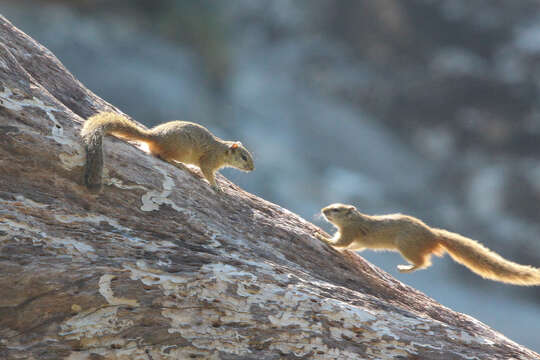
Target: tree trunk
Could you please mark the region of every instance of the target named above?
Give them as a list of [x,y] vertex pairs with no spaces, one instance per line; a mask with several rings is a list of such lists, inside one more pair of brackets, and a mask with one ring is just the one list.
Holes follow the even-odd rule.
[[511,341],[473,318],[447,309],[421,293],[397,281],[352,252],[338,252],[313,237],[317,227],[284,209],[243,191],[222,177],[217,178],[225,193],[216,194],[195,168],[171,166],[127,143],[110,137],[105,140],[105,186],[100,194],[91,194],[82,184],[85,155],[78,134],[83,119],[100,110],[118,111],[79,83],[50,52],[0,17],[0,302],[0,359],[291,359],[304,358],[327,359],[404,358],[433,359],[539,359],[539,355]]

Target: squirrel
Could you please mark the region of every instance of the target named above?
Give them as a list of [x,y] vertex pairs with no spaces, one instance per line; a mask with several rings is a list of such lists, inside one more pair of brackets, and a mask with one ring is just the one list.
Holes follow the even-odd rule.
[[485,278],[501,282],[518,285],[540,285],[540,269],[515,263],[505,259],[476,241],[452,232],[430,227],[420,220],[411,216],[400,214],[378,215],[372,216],[361,213],[354,206],[336,203],[325,207],[321,211],[325,219],[334,225],[338,230],[332,238],[328,238],[318,233],[316,237],[338,249],[361,250],[365,249],[384,250],[397,250],[411,264],[396,266],[402,274],[429,267],[431,263],[430,258],[432,254],[442,256],[445,251],[449,253],[453,260],[467,267],[472,271]]
[[229,166],[245,171],[254,171],[253,157],[245,147],[239,142],[225,141],[212,134],[207,128],[195,123],[183,121],[173,121],[161,124],[150,129],[144,128],[133,121],[122,115],[111,112],[101,112],[90,117],[86,120],[80,133],[86,150],[86,166],[84,180],[87,187],[91,190],[100,190],[102,181],[103,156],[102,141],[103,136],[110,134],[123,139],[147,143],[151,154],[174,165],[178,162],[195,165],[199,167],[213,189],[218,192],[222,191],[215,179],[215,172],[221,168]]

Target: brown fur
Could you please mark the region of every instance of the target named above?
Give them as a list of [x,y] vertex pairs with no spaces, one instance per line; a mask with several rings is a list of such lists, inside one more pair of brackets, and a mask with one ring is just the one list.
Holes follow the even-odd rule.
[[254,169],[252,156],[241,143],[221,140],[204,127],[195,123],[180,121],[172,121],[157,126],[151,129],[147,129],[130,120],[124,116],[110,112],[103,112],[95,115],[87,119],[81,131],[81,136],[87,152],[87,161],[85,177],[85,183],[89,189],[99,189],[101,185],[101,178],[103,162],[102,137],[109,134],[125,139],[143,142],[147,144],[151,154],[171,163],[178,162],[195,165],[199,167],[214,189],[220,190],[215,180],[215,172],[224,167],[228,166],[249,172]]
[[410,216],[399,214],[372,216],[360,213],[353,205],[333,204],[321,209],[325,218],[336,226],[338,230],[333,238],[329,239],[319,235],[320,239],[337,248],[356,250],[369,249],[397,250],[411,265],[398,265],[399,272],[409,272],[429,267],[431,263],[430,258],[432,254],[442,256],[446,250],[456,262],[466,266],[472,271],[485,278],[502,282],[519,285],[540,285],[540,269],[515,263],[507,260],[475,241],[457,234],[440,229],[431,228],[420,220]]

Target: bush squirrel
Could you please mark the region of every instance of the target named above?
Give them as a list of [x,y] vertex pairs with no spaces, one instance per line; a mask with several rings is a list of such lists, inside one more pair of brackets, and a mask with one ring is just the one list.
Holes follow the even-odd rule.
[[372,216],[361,213],[353,206],[336,203],[323,208],[321,212],[327,220],[336,226],[338,230],[334,236],[330,239],[317,233],[318,238],[337,248],[356,250],[368,249],[383,250],[397,250],[411,265],[398,265],[398,271],[405,273],[429,267],[431,263],[430,258],[432,254],[442,256],[446,250],[456,262],[466,266],[472,271],[485,278],[506,283],[518,285],[540,285],[540,269],[515,263],[505,259],[473,240],[445,230],[430,227],[417,218],[401,214],[395,214]]
[[97,190],[101,189],[103,161],[102,139],[104,135],[110,134],[123,139],[143,142],[147,144],[151,154],[170,163],[179,162],[196,165],[200,168],[204,176],[216,191],[221,191],[215,180],[215,172],[221,168],[228,166],[251,172],[254,168],[253,158],[247,149],[239,142],[225,141],[213,135],[209,130],[202,126],[194,123],[182,121],[173,121],[162,124],[150,129],[146,129],[124,116],[111,112],[103,112],[92,116],[86,120],[81,131],[81,135],[87,154],[85,177],[85,185],[92,190]]

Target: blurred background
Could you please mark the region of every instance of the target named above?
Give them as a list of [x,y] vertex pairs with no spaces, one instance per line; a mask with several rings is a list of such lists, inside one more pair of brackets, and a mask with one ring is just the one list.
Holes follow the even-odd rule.
[[[257,170],[249,175],[228,169],[221,173],[247,190],[291,210],[327,229],[332,229],[316,215],[320,208],[332,202],[352,203],[367,214],[401,212],[421,218],[431,226],[445,228],[478,240],[502,255],[517,262],[540,266],[540,3],[535,0],[455,0],[449,1],[419,0],[335,1],[325,0],[269,1],[83,0],[47,1],[1,0],[0,12],[18,27],[50,49],[79,80],[98,95],[148,126],[177,118],[202,123],[222,138],[241,141],[255,154]],[[398,253],[362,252],[363,257],[451,308],[475,317],[518,342],[540,352],[540,287],[524,288],[484,280],[447,258],[435,258],[431,269],[410,274],[399,274],[394,267],[404,262]]]

